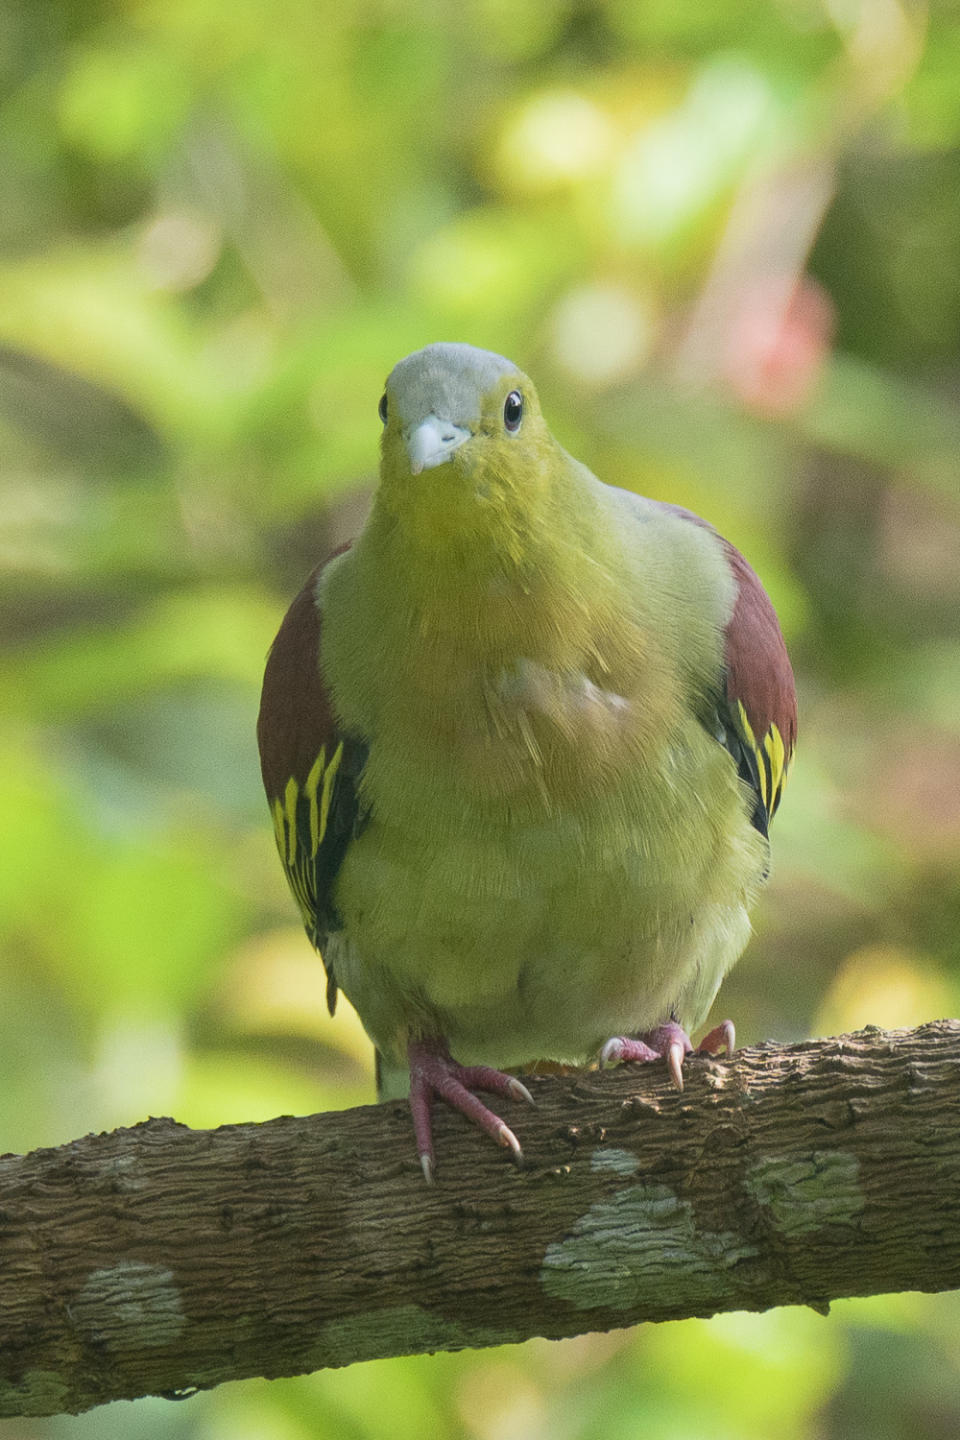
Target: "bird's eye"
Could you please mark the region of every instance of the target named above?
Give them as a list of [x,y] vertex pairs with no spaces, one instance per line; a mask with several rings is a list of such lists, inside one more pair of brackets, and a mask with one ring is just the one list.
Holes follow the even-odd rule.
[[384,426],[387,422],[388,414],[388,404],[386,391],[384,392],[380,399],[378,407],[378,414]]
[[505,400],[503,414],[505,428],[511,432],[518,431],[523,415],[523,397],[519,391],[514,390],[510,392]]

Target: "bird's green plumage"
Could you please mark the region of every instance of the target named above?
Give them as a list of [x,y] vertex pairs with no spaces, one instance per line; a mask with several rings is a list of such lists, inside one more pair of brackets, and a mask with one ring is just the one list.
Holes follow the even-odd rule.
[[[369,820],[347,851],[334,893],[343,928],[331,942],[336,977],[388,1061],[402,1063],[410,1037],[444,1035],[458,1061],[508,1066],[543,1059],[584,1061],[610,1036],[645,1030],[675,1015],[689,1029],[704,1019],[719,982],[747,943],[749,905],[767,867],[766,842],[750,824],[751,805],[729,755],[708,730],[723,674],[723,630],[734,606],[734,582],[715,534],[651,503],[603,486],[549,435],[530,380],[505,361],[465,347],[437,346],[401,362],[388,383],[380,486],[371,519],[352,548],[325,567],[317,594],[324,618],[321,668],[341,725],[370,743],[360,791]],[[429,411],[472,432],[443,462],[412,475],[405,438]],[[520,390],[525,414],[515,435],[503,427],[504,398]]]

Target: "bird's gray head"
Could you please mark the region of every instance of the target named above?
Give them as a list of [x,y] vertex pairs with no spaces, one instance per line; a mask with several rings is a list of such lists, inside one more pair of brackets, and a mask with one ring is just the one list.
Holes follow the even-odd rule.
[[[405,357],[391,371],[381,403],[381,420],[399,428],[409,456],[411,472],[415,474],[448,461],[459,447],[480,429],[492,406],[505,413],[507,433],[516,433],[522,422],[525,393],[530,387],[526,376],[510,361],[500,355],[462,343],[434,343]],[[506,398],[514,394],[520,396],[505,411]]]
[[567,473],[567,459],[546,426],[532,381],[510,361],[497,354],[460,343],[436,343],[406,357],[390,372],[381,404],[383,426],[379,486],[371,522],[387,521],[397,534],[429,551],[431,574],[446,564],[452,577],[471,566],[501,575],[507,562],[514,567],[525,552],[521,539],[542,525],[546,507]]

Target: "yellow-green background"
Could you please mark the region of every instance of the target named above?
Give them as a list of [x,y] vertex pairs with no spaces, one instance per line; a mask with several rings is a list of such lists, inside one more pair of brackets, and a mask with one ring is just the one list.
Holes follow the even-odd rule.
[[[463,339],[507,353],[534,374],[556,432],[604,477],[690,506],[714,521],[758,566],[779,608],[799,672],[802,743],[775,835],[775,876],[758,916],[758,935],[721,999],[745,1043],[957,1014],[960,983],[960,6],[888,0],[375,0],[0,0],[0,1149],[23,1150],[167,1112],[197,1127],[354,1104],[371,1096],[370,1054],[354,1016],[324,1017],[322,978],[285,892],[261,795],[252,734],[262,662],[285,603],[316,558],[355,526],[375,469],[381,380],[396,358],[432,339]],[[955,1296],[838,1303],[829,1319],[798,1309],[468,1354],[397,1360],[285,1382],[237,1384],[178,1405],[154,1400],[49,1422],[5,1422],[9,1436],[224,1440],[395,1437],[846,1440],[953,1436],[960,1431],[960,1309]],[[803,299],[784,320],[783,300],[798,283]]]

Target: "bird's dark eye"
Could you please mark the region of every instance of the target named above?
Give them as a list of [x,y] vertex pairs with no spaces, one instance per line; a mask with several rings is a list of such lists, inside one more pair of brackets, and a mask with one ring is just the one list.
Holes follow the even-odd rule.
[[388,404],[386,391],[384,392],[380,399],[378,407],[378,414],[384,426],[387,422],[388,414]]
[[503,413],[505,429],[514,433],[519,428],[523,415],[523,398],[521,393],[515,390],[509,393],[505,400]]

